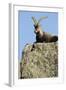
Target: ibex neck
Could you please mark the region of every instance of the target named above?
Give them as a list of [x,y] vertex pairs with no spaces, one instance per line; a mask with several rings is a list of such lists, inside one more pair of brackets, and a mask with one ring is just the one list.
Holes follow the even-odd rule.
[[43,36],[43,33],[40,29],[40,35]]
[[38,29],[40,35],[43,36],[43,32],[40,26]]

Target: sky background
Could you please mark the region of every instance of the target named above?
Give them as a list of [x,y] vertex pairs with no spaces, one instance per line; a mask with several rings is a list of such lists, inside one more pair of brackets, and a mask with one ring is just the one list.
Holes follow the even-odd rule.
[[24,48],[27,43],[31,44],[36,41],[35,38],[34,28],[32,18],[33,15],[38,21],[40,18],[40,17],[47,16],[48,16],[48,18],[43,20],[42,20],[40,24],[41,24],[42,28],[43,31],[48,32],[53,35],[58,35],[58,13],[54,12],[38,12],[24,11],[19,11],[18,14],[18,59],[21,60],[22,54],[22,52]]

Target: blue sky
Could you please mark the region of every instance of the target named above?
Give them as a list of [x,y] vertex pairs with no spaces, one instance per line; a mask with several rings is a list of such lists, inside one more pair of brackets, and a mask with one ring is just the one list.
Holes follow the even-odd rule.
[[18,14],[18,58],[20,61],[22,54],[22,50],[23,52],[24,47],[27,43],[31,43],[31,44],[36,41],[35,38],[34,29],[33,25],[32,16],[34,16],[37,20],[41,17],[44,16],[48,16],[48,18],[41,21],[42,30],[46,32],[48,32],[53,35],[58,35],[58,13],[54,12],[39,12],[25,11],[19,11]]

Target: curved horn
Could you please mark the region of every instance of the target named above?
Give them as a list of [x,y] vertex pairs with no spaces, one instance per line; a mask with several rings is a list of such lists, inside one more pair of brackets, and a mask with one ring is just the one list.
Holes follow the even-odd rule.
[[42,17],[38,20],[38,24],[39,24],[41,20],[48,18],[48,16],[44,17],[46,16]]
[[32,19],[35,25],[37,25],[38,22],[37,21],[34,16],[33,18],[32,16]]

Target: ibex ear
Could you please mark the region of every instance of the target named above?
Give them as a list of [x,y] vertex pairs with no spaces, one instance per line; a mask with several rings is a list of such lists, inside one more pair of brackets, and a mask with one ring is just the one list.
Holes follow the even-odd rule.
[[35,27],[34,28],[36,29],[40,26],[38,24],[33,26]]

